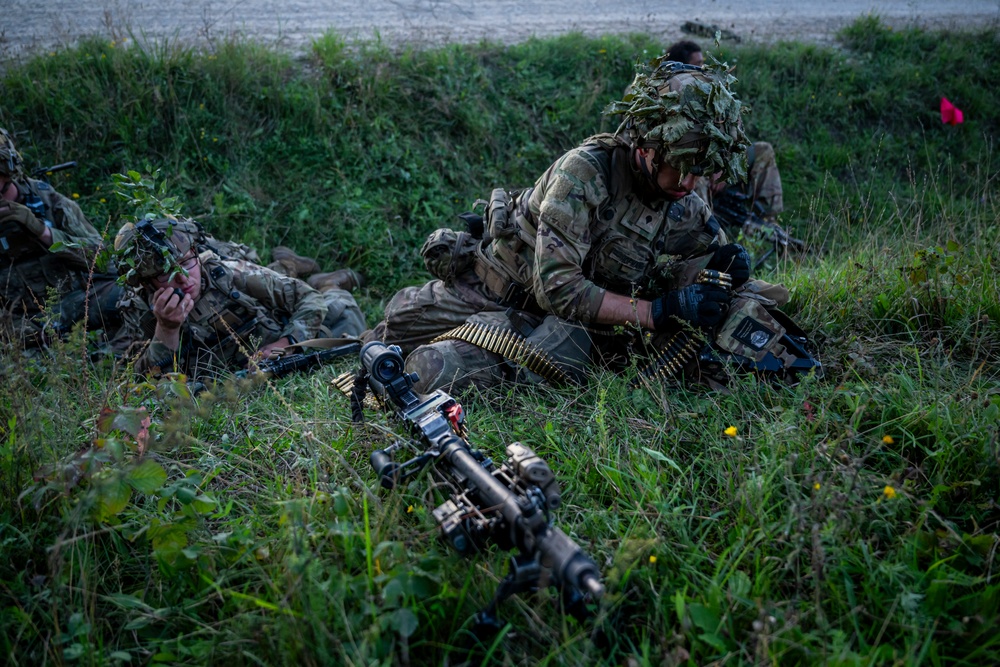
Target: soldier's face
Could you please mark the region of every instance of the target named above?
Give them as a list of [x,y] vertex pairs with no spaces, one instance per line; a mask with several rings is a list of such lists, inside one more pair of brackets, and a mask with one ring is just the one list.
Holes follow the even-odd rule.
[[8,201],[15,201],[18,199],[19,193],[18,189],[14,183],[5,175],[0,175],[0,199]]
[[171,280],[168,274],[161,275],[151,281],[154,290],[166,287],[172,287],[180,290],[196,301],[200,298],[201,284],[201,269],[198,257],[193,250],[178,263],[187,271],[187,276],[182,272],[176,272]]
[[697,51],[692,53],[689,57],[687,64],[700,67],[704,65],[705,60],[702,51]]
[[[679,199],[692,192],[698,177],[689,173],[682,180],[680,171],[663,161],[658,169],[656,179],[657,186],[668,199]],[[655,151],[651,149],[638,149],[637,154],[637,159],[646,161],[647,170],[651,171],[655,160]]]
[[661,165],[657,174],[657,184],[662,191],[670,198],[679,199],[693,191],[698,177],[690,173],[681,178],[681,171],[665,163]]

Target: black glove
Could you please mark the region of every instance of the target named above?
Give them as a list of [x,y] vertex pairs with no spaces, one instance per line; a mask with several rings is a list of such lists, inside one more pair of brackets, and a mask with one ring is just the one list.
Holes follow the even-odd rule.
[[668,293],[653,300],[651,312],[655,330],[660,331],[670,327],[671,317],[676,317],[687,321],[696,326],[706,328],[716,326],[721,322],[730,303],[728,291],[716,285],[694,284]]
[[731,276],[733,288],[738,288],[750,279],[751,271],[751,262],[749,254],[743,246],[734,243],[723,246],[716,251],[706,268],[727,273]]

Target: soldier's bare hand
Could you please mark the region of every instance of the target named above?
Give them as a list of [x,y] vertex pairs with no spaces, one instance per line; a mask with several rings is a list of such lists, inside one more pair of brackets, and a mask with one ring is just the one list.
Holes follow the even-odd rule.
[[267,345],[261,347],[257,352],[255,356],[261,359],[268,359],[271,355],[273,350],[286,347],[291,344],[287,337],[283,337]]
[[194,306],[194,301],[189,294],[185,294],[180,290],[169,286],[155,290],[152,306],[153,313],[157,321],[157,325],[167,330],[176,330],[184,323]]

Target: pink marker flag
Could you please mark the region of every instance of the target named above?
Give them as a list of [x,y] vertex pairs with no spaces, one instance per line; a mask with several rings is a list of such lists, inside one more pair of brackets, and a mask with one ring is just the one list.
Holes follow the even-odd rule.
[[942,123],[953,125],[957,125],[964,122],[964,116],[962,111],[955,106],[946,98],[942,96],[940,106],[940,110]]

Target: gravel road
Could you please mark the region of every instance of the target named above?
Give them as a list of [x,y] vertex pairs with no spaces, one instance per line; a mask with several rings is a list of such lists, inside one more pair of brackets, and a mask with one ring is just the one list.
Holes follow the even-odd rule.
[[231,36],[245,36],[294,51],[301,51],[316,37],[333,29],[349,41],[370,40],[376,36],[393,45],[408,43],[419,45],[476,41],[486,38],[509,42],[576,31],[592,34],[647,32],[669,42],[682,37],[681,24],[690,18],[732,30],[748,41],[772,42],[786,38],[828,44],[837,30],[859,16],[874,12],[894,28],[913,25],[962,29],[1000,25],[1000,0],[706,0],[686,3],[668,0],[541,0],[535,3],[516,0],[95,0],[2,0],[4,20],[0,25],[0,60],[40,51],[92,34],[143,40],[175,40],[187,43],[204,44]]

